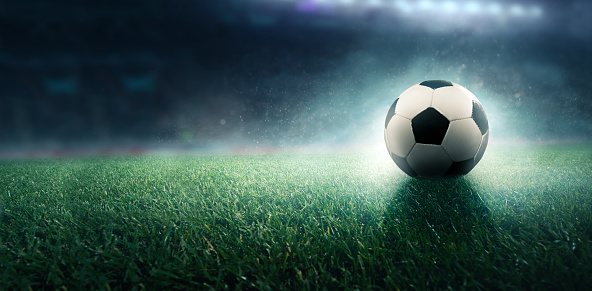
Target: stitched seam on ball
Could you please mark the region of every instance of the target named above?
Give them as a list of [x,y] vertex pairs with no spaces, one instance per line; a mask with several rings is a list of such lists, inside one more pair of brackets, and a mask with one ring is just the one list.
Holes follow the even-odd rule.
[[[409,118],[402,115],[396,114],[394,116],[393,114],[393,118],[395,116],[399,116],[409,120],[410,120],[411,122],[412,118]],[[392,121],[392,118],[391,119]]]
[[480,151],[482,146],[483,146],[484,139],[484,135],[482,135],[481,138],[481,140],[478,148],[474,156],[473,155],[473,159],[475,162],[477,155],[478,155]]
[[450,120],[450,122],[460,120],[469,119],[473,117],[464,117],[466,118],[462,118],[454,119]]
[[[413,149],[417,143],[418,142],[415,142],[411,149],[408,151],[404,158],[406,161],[410,153]],[[408,164],[408,161],[407,162]]]
[[440,146],[445,152],[451,161],[454,163],[454,161],[448,152],[447,152],[446,148],[441,145]]

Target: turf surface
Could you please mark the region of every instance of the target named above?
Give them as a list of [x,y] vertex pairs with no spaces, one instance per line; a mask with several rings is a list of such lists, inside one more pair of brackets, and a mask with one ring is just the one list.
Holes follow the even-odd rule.
[[465,177],[445,180],[419,180],[406,177],[385,155],[357,154],[297,154],[115,157],[0,162],[0,289],[58,288],[79,289],[358,289],[443,289],[447,288],[528,289],[584,289],[592,285],[592,148],[588,146],[572,147],[491,148],[477,167]]

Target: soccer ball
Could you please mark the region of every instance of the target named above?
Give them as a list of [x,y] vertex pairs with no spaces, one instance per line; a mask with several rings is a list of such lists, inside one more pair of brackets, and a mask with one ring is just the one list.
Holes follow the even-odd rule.
[[448,81],[438,80],[430,80],[411,86],[400,95],[393,103],[386,117],[384,133],[385,143],[391,157],[400,169],[411,177],[431,177],[458,176],[468,174],[481,159],[487,146],[489,135],[489,127],[487,117],[481,103],[469,90],[457,84]]

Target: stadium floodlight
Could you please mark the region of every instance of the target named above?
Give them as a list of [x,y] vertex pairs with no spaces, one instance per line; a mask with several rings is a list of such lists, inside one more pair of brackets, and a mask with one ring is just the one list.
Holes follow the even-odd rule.
[[428,0],[422,0],[417,3],[417,8],[424,10],[433,9],[434,5],[434,3],[432,1]]
[[519,17],[524,16],[525,12],[524,9],[521,5],[515,4],[510,7],[510,12],[512,16],[515,16]]
[[482,8],[481,4],[477,2],[467,2],[465,6],[465,9],[467,13],[472,14],[477,14],[481,12]]
[[345,5],[349,6],[354,5],[360,9],[382,7],[387,8],[392,7],[396,11],[405,14],[415,13],[419,11],[430,13],[458,14],[479,15],[489,15],[497,18],[512,17],[540,17],[543,13],[543,8],[537,5],[529,6],[525,6],[518,3],[497,2],[495,1],[487,2],[475,0],[443,0],[439,1],[431,0],[420,0],[416,1],[408,0],[313,0],[249,0],[254,3],[296,4],[296,7],[306,7],[319,5],[324,6]]
[[[289,9],[293,8],[302,13],[319,14],[320,17],[328,15],[341,14],[342,18],[335,21],[347,21],[345,17],[362,17],[377,10],[385,11],[379,17],[405,18],[405,25],[418,25],[440,31],[445,30],[475,25],[481,27],[479,23],[485,23],[490,30],[495,31],[496,24],[505,29],[509,21],[532,21],[540,18],[544,13],[543,6],[536,4],[522,4],[517,1],[511,1],[493,0],[489,1],[477,0],[242,0],[264,6],[268,5],[264,11],[272,14],[274,10],[285,11],[281,6]],[[426,23],[426,19],[431,20]]]
[[376,7],[381,6],[383,5],[383,1],[381,0],[369,0],[368,3],[369,6]]
[[492,2],[494,3],[489,3],[487,6],[487,12],[488,12],[494,15],[498,15],[501,13],[502,9],[501,10],[501,5],[498,3]]
[[400,11],[406,14],[409,14],[414,12],[415,8],[416,8],[414,4],[408,1],[397,1],[395,2],[394,3],[395,7]]
[[458,6],[457,2],[453,1],[445,1],[442,5],[442,11],[448,13],[456,13],[458,10]]

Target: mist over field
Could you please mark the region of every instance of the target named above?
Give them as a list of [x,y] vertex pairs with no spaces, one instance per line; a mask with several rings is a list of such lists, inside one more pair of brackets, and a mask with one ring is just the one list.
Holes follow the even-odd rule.
[[0,63],[0,153],[98,151],[173,149],[208,151],[264,150],[311,148],[383,147],[383,126],[386,113],[394,99],[409,86],[430,79],[444,79],[463,85],[475,94],[483,104],[491,124],[491,143],[538,142],[588,142],[592,137],[592,43],[590,5],[584,1],[531,1],[521,6],[511,1],[500,1],[497,9],[483,1],[420,1],[417,7],[410,1],[128,1],[124,3],[93,1],[71,5],[37,0],[27,4],[3,3],[0,14],[2,42]]

